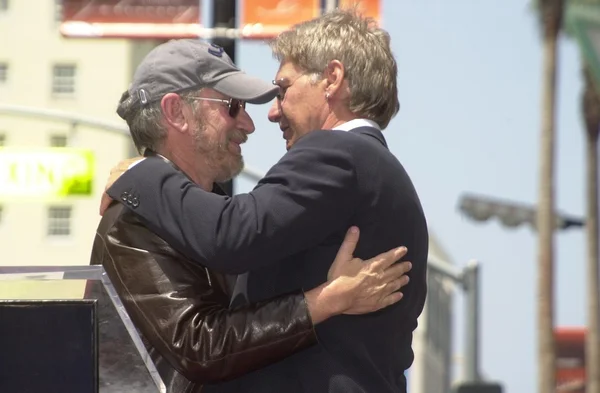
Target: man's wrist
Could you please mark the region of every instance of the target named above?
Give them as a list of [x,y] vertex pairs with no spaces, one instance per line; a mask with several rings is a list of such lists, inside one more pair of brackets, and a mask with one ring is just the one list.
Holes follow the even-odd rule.
[[326,320],[334,316],[342,314],[347,308],[348,299],[344,292],[340,290],[342,287],[333,282],[327,282],[305,293],[305,296],[311,318],[314,324],[317,324]]

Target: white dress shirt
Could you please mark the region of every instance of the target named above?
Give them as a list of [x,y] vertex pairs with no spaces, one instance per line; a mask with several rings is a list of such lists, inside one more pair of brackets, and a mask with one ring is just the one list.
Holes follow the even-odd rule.
[[337,130],[348,131],[355,128],[362,127],[372,127],[381,130],[378,124],[372,120],[359,118],[358,119],[354,119],[342,124],[338,125],[337,127],[333,128],[333,130]]

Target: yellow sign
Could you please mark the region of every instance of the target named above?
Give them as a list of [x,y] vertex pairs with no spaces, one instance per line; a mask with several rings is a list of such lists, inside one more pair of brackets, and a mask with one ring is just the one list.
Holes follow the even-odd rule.
[[11,148],[5,147],[0,149],[0,200],[12,200],[34,199],[55,200],[70,196],[76,196],[91,195],[94,170],[94,158],[92,150],[69,148]]

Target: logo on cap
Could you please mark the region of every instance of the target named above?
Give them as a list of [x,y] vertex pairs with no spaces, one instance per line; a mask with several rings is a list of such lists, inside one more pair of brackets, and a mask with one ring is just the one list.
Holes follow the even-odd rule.
[[149,102],[149,98],[147,93],[146,90],[142,89],[141,88],[138,92],[139,98],[142,105],[145,105]]
[[222,57],[224,50],[223,48],[213,43],[208,49],[208,52],[213,55],[218,57]]

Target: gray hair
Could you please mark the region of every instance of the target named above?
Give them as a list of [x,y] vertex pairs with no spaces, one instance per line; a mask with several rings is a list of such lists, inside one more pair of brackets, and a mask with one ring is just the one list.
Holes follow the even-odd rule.
[[374,19],[362,17],[353,9],[347,10],[337,9],[311,20],[297,24],[292,29],[282,33],[270,43],[275,58],[281,62],[290,62],[307,72],[321,75],[332,60],[339,60],[345,67],[345,77],[349,84],[350,96],[348,107],[350,111],[361,117],[375,121],[384,130],[400,108],[397,91],[397,66],[390,47],[390,36],[386,31],[378,27]]
[[[161,106],[161,101],[152,102],[145,106],[140,107],[139,101],[133,99],[128,90],[122,94],[119,102],[117,111],[119,115],[127,122],[134,145],[141,155],[145,149],[158,150],[166,137],[166,128],[163,122],[163,114]],[[194,114],[197,109],[196,102],[190,98],[197,95],[199,91],[187,91],[179,94],[185,101],[191,104]]]

